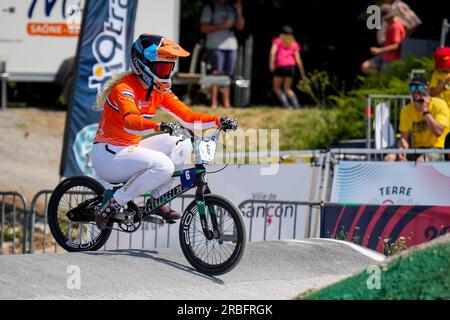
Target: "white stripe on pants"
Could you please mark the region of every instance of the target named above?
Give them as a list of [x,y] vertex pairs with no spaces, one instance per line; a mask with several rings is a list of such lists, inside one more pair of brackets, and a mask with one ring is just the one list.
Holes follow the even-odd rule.
[[[140,195],[151,191],[155,197],[159,197],[171,188],[173,182],[171,177],[174,171],[182,167],[191,156],[192,146],[189,140],[185,140],[177,144],[181,138],[177,137],[173,137],[167,134],[160,134],[141,141],[138,146],[116,146],[106,143],[94,144],[92,151],[93,167],[100,178],[110,183],[126,183],[123,187],[116,191],[114,197],[120,205],[124,205],[128,202],[135,199]],[[115,154],[107,151],[106,147]]]

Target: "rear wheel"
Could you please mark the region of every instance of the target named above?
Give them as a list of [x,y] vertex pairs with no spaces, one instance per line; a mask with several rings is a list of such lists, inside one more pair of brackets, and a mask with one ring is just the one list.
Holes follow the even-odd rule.
[[48,208],[48,222],[53,236],[59,245],[69,252],[86,251],[94,251],[100,249],[108,239],[112,230],[108,228],[102,231],[95,225],[94,208],[102,203],[104,188],[100,183],[89,177],[81,176],[79,177],[71,177],[61,182],[54,190],[50,198]]
[[215,216],[218,226],[219,234],[209,241],[203,231],[201,223],[200,215],[196,201],[189,204],[184,213],[181,221],[179,233],[180,243],[183,253],[191,265],[201,272],[210,275],[219,275],[230,271],[237,265],[242,257],[246,243],[246,234],[245,225],[241,214],[239,210],[232,202],[221,196],[209,194],[205,196],[205,202],[208,227],[212,231],[212,222],[211,218]]

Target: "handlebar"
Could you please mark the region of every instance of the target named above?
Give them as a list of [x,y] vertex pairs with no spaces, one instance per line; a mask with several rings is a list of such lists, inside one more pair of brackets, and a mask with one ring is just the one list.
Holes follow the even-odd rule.
[[[202,158],[200,145],[203,143],[208,143],[212,141],[216,144],[221,144],[219,141],[219,136],[221,131],[225,131],[228,129],[222,125],[222,126],[216,128],[213,134],[205,136],[199,136],[195,135],[194,131],[188,128],[186,128],[180,125],[182,129],[182,134],[177,136],[183,138],[177,142],[177,144],[182,141],[189,139],[192,145],[195,156],[195,164],[205,164],[212,160],[206,160],[207,162]],[[227,163],[224,168],[213,172],[208,173],[213,173],[218,172],[222,170],[229,165]],[[225,145],[222,144],[225,148],[226,149]],[[210,154],[210,151],[207,152]],[[213,148],[215,149],[215,145]]]
[[[183,132],[188,132],[190,138],[195,138],[196,137],[193,131],[177,123],[170,122],[168,123],[161,123],[160,126],[161,130],[174,136],[181,136],[179,135],[185,136]],[[214,134],[209,137],[213,138],[217,137],[220,131],[225,131],[228,129],[232,129],[236,130],[238,126],[238,122],[234,119],[225,116],[220,118],[220,125]]]
[[226,128],[223,126],[217,127],[214,133],[211,135],[204,137],[205,136],[201,137],[195,135],[194,131],[191,130],[191,129],[184,127],[180,125],[180,128],[181,126],[183,132],[182,137],[186,138],[187,139],[191,139],[192,143],[194,143],[196,139],[197,140],[205,140],[207,141],[211,139],[216,141],[221,131],[226,131]]
[[[182,129],[189,133],[191,137],[196,137],[196,136],[192,130],[184,127],[182,127]],[[227,130],[222,126],[217,128],[216,127],[215,134],[218,132]]]

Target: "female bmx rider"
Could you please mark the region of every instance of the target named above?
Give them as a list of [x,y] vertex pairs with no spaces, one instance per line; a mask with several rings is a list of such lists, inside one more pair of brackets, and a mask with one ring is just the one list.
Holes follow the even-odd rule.
[[[201,129],[223,126],[227,129],[236,129],[238,121],[225,117],[212,116],[192,111],[170,91],[175,64],[178,57],[186,57],[190,54],[174,42],[162,36],[143,34],[133,44],[131,52],[131,71],[117,75],[108,83],[98,97],[97,106],[103,110],[92,152],[93,165],[97,175],[109,183],[118,183],[127,181],[124,186],[117,190],[112,198],[96,211],[96,224],[102,230],[106,229],[109,218],[128,202],[145,193],[151,191],[155,199],[170,189],[172,181],[171,177],[175,169],[172,153],[180,139],[171,135],[179,130],[180,126],[175,123],[160,123],[152,120],[158,108],[166,111],[186,127],[193,129],[194,123],[201,123]],[[158,213],[165,219],[179,219],[182,215],[165,204]],[[166,134],[159,134],[146,139],[141,139],[143,135],[161,132],[166,132]]]

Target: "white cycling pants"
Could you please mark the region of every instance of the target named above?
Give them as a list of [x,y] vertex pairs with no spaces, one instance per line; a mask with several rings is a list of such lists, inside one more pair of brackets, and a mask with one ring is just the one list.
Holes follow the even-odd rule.
[[168,134],[161,134],[142,140],[138,146],[116,146],[106,143],[98,143],[93,145],[92,154],[93,166],[98,177],[110,183],[122,183],[126,182],[124,186],[115,192],[114,198],[120,205],[124,205],[128,202],[147,192],[152,192],[154,197],[159,197],[170,189],[173,181],[171,177],[175,170],[181,169],[189,160],[192,152],[192,146],[189,140],[180,141],[181,137],[173,137]]

